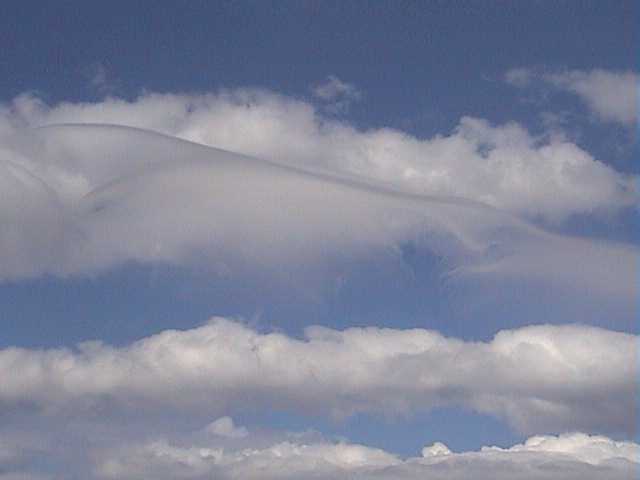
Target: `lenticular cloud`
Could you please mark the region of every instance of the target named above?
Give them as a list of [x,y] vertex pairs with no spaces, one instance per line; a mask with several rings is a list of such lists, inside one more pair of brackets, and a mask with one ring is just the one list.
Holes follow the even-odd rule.
[[372,180],[244,156],[132,128],[96,125],[65,125],[15,133],[6,137],[0,159],[5,184],[0,212],[2,223],[9,226],[0,232],[0,278],[7,280],[49,274],[64,276],[100,272],[129,262],[205,266],[217,274],[229,276],[269,272],[272,277],[295,278],[303,272],[306,278],[335,275],[335,266],[358,260],[398,262],[400,246],[411,242],[445,258],[457,278],[470,280],[487,277],[533,281],[623,304],[632,303],[634,270],[637,247],[575,238],[548,233],[504,212],[479,203],[443,196],[428,196],[405,193]]
[[[383,128],[362,131],[344,122],[322,115],[313,104],[267,91],[254,89],[234,89],[210,94],[145,94],[131,101],[111,97],[96,103],[61,103],[51,107],[32,95],[22,95],[0,110],[0,123],[32,127],[63,123],[107,123],[143,128],[203,144],[257,157],[301,166],[318,167],[382,181],[404,191],[429,195],[461,197],[488,204],[515,214],[552,221],[561,221],[572,215],[614,212],[633,205],[638,199],[633,187],[634,177],[618,172],[557,132],[535,136],[517,123],[493,125],[481,118],[463,117],[452,131],[425,140],[395,129]],[[635,105],[627,89],[614,89],[619,103]],[[328,88],[332,92],[350,90],[348,85],[340,83]]]

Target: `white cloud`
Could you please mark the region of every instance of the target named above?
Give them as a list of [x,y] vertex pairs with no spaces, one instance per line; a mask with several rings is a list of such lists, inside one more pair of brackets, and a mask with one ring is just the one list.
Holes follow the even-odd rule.
[[[163,422],[164,429],[150,428],[150,424],[135,425],[133,437],[126,428],[95,424],[97,416],[87,423],[63,417],[58,424],[51,424],[41,417],[36,417],[34,422],[26,422],[21,425],[22,434],[1,429],[0,433],[12,443],[14,437],[27,434],[35,443],[20,441],[12,444],[38,452],[30,460],[15,462],[15,456],[0,462],[0,479],[4,479],[84,478],[88,480],[107,479],[198,479],[213,478],[225,480],[240,479],[296,479],[305,478],[334,480],[347,479],[420,479],[539,480],[563,478],[572,480],[631,479],[640,466],[640,445],[629,441],[617,441],[606,437],[581,433],[566,433],[558,436],[540,435],[508,448],[488,446],[475,451],[454,452],[440,442],[424,447],[421,456],[405,458],[378,448],[350,443],[344,439],[338,441],[302,432],[256,431],[239,438],[201,434],[205,429],[179,433]],[[36,430],[26,433],[32,427]]]
[[248,435],[247,429],[243,427],[237,427],[231,417],[225,416],[214,421],[205,428],[206,432],[214,435],[229,438],[242,438]]
[[[444,337],[433,331],[356,328],[340,331],[317,327],[308,328],[303,341],[281,334],[261,334],[236,322],[216,318],[205,326],[185,331],[166,331],[119,349],[100,344],[82,344],[77,352],[66,349],[34,350],[15,348],[0,350],[0,403],[6,411],[29,405],[48,414],[68,411],[79,412],[109,405],[123,410],[158,407],[211,414],[250,409],[288,409],[341,416],[367,412],[395,415],[425,411],[438,406],[459,406],[503,418],[521,431],[531,432],[579,429],[610,431],[633,430],[638,383],[637,336],[583,326],[540,326],[501,331],[488,343],[463,341]],[[245,432],[224,419],[212,426],[214,433],[240,438]]]
[[637,196],[633,189],[633,177],[621,174],[597,160],[576,145],[557,138],[543,140],[532,136],[518,124],[494,126],[481,119],[463,118],[453,132],[423,141],[398,130],[388,129],[360,131],[346,124],[323,118],[310,104],[268,92],[252,90],[235,90],[203,95],[146,94],[131,102],[112,98],[98,103],[63,103],[50,107],[30,96],[19,97],[3,110],[8,122],[31,125],[58,123],[109,123],[147,128],[196,142],[245,154],[300,166],[322,168],[379,180],[404,191],[431,195],[460,197],[482,202],[519,214],[559,221],[572,214],[614,210],[637,203]]
[[342,81],[334,75],[330,75],[327,79],[326,82],[318,85],[313,88],[313,94],[319,98],[326,100],[333,100],[344,95],[345,96],[353,97],[357,98],[361,96],[361,93],[352,85]]
[[506,450],[498,447],[483,447],[482,452],[511,452],[515,453],[528,452],[538,452],[564,454],[586,463],[597,465],[612,459],[624,459],[638,463],[640,459],[640,446],[631,442],[615,441],[603,436],[590,435],[577,433],[554,436],[535,436],[530,438],[523,444],[515,445]]
[[85,72],[87,78],[91,87],[100,94],[106,94],[113,93],[115,89],[115,86],[111,78],[110,73],[104,64],[97,62],[88,67]]
[[324,83],[318,84],[311,89],[314,96],[324,102],[325,109],[332,113],[341,113],[345,112],[350,108],[351,104],[362,99],[363,93],[352,84],[343,81],[333,75],[329,75]]
[[[213,95],[144,95],[132,102],[114,99],[98,103],[49,105],[27,94],[0,109],[0,281],[51,274],[63,276],[93,273],[129,262],[205,265],[222,276],[249,276],[266,271],[270,283],[282,276],[310,282],[314,275],[341,278],[350,260],[399,262],[401,245],[414,242],[448,259],[451,278],[537,281],[579,300],[611,301],[628,312],[635,306],[638,247],[549,234],[516,216],[561,220],[572,214],[619,210],[636,204],[635,178],[615,171],[570,142],[538,139],[516,124],[494,126],[481,119],[463,118],[452,133],[424,141],[389,128],[364,132],[321,116],[310,104],[261,91],[236,90]],[[218,319],[195,330],[163,332],[120,349],[90,342],[75,349],[0,349],[0,408],[6,413],[25,411],[82,416],[114,408],[128,412],[154,409],[222,415],[247,409],[274,408],[339,416],[357,413],[409,414],[441,406],[458,406],[503,418],[523,432],[574,430],[631,431],[637,388],[637,336],[582,326],[539,326],[501,332],[490,342],[467,342],[424,330],[358,329],[339,331],[313,327],[302,340],[279,334],[261,334],[236,322]],[[332,478],[443,478],[469,478],[471,468],[477,478],[624,478],[636,466],[627,460],[638,449],[603,437],[571,436],[534,438],[510,449],[454,454],[443,443],[424,448],[424,458],[403,460],[389,453],[357,445],[284,442],[248,450],[230,450],[213,446],[177,446],[161,439],[101,464],[105,476],[146,476],[195,478],[213,474],[235,478],[269,478],[288,471],[291,477]],[[104,122],[144,127],[203,144],[215,145],[266,158],[266,162],[129,128],[77,125],[30,130],[26,127],[59,122]],[[249,431],[225,415],[204,428],[210,438],[231,442],[248,442]],[[0,441],[0,478],[11,478],[18,458],[13,443]],[[331,102],[346,95],[339,80],[323,94]]]
[[520,67],[518,68],[514,68],[510,70],[505,73],[505,80],[509,83],[515,86],[520,87],[524,87],[528,86],[531,82],[534,75],[533,71],[530,69]]
[[577,95],[599,119],[603,121],[614,122],[633,127],[637,124],[638,116],[638,94],[639,82],[638,75],[633,72],[610,71],[598,69],[588,71],[574,70],[555,72],[541,72],[524,68],[519,68],[508,71],[505,78],[508,82],[519,87],[525,87],[535,82],[542,82],[555,88]]
[[113,452],[97,466],[97,474],[104,478],[202,478],[209,476],[225,479],[313,478],[318,479],[445,479],[449,480],[474,478],[479,479],[539,480],[550,479],[630,479],[638,467],[639,445],[629,442],[617,442],[605,437],[593,437],[582,434],[568,434],[558,437],[538,437],[528,440],[525,444],[506,449],[486,447],[476,452],[452,453],[442,444],[438,444],[439,452],[434,456],[429,448],[424,448],[428,455],[424,457],[403,459],[378,449],[345,443],[298,444],[287,442],[275,444],[266,448],[251,448],[229,451],[218,448],[180,447],[161,441]]
[[296,444],[288,442],[279,443],[263,449],[252,448],[229,452],[219,448],[201,448],[197,447],[181,448],[162,442],[155,442],[139,447],[120,458],[108,459],[98,466],[98,476],[109,478],[184,478],[196,478],[206,475],[216,475],[225,478],[288,478],[299,475],[310,475],[314,478],[325,478],[356,471],[388,466],[397,463],[396,457],[381,450],[358,445],[342,444]]
[[[0,154],[3,185],[0,222],[11,227],[0,230],[0,279],[5,280],[51,274],[62,276],[94,273],[130,262],[204,266],[221,276],[244,279],[261,276],[273,284],[314,286],[333,282],[347,274],[349,265],[363,260],[401,268],[403,244],[413,243],[445,259],[452,270],[451,281],[467,281],[485,285],[488,279],[551,286],[555,291],[571,293],[572,298],[592,298],[624,310],[634,303],[637,247],[550,234],[498,209],[444,195],[417,196],[372,180],[310,168],[254,159],[130,128],[78,125],[15,132],[3,137],[6,148]],[[515,125],[497,130],[479,121],[464,121],[458,136],[484,144],[500,144],[515,148],[528,140],[527,134]],[[569,144],[543,147],[540,155],[552,158],[560,151],[577,169],[563,166],[557,174],[590,178],[579,166],[590,161]],[[615,172],[600,164],[594,187],[605,198],[608,181],[622,181]],[[509,163],[499,154],[488,159],[497,165]],[[42,106],[29,104],[23,111],[40,111]]]

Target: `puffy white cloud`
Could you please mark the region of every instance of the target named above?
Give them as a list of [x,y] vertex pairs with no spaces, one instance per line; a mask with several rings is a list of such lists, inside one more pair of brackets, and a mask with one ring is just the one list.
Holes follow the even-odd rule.
[[597,465],[612,459],[625,459],[636,463],[640,462],[640,446],[632,442],[614,441],[606,437],[579,433],[556,436],[535,436],[530,438],[523,444],[515,445],[506,450],[498,447],[483,447],[482,452],[539,452],[563,454],[573,457],[582,462]]
[[104,459],[97,467],[98,476],[108,478],[204,478],[211,475],[224,479],[281,478],[348,479],[460,479],[464,478],[537,480],[548,479],[631,479],[639,464],[640,446],[630,442],[617,442],[605,437],[593,437],[582,434],[569,434],[558,437],[547,436],[529,439],[525,444],[506,449],[487,446],[476,452],[453,453],[441,444],[437,444],[437,453],[433,453],[433,448],[424,448],[427,455],[421,458],[403,459],[378,449],[345,443],[298,444],[286,442],[259,449],[251,448],[229,451],[219,448],[180,447],[160,441],[112,452],[110,458]]
[[[115,98],[96,103],[63,103],[50,107],[33,96],[25,95],[17,98],[0,113],[7,123],[33,126],[56,123],[108,123],[146,128],[211,146],[294,165],[322,168],[378,180],[404,191],[431,195],[460,197],[486,203],[515,213],[558,221],[572,214],[619,209],[634,204],[638,198],[632,187],[633,177],[617,172],[574,144],[555,137],[548,139],[536,138],[517,124],[494,126],[481,119],[464,117],[453,132],[423,140],[394,129],[358,130],[345,123],[324,118],[308,103],[264,91],[239,89],[212,94],[145,94],[131,102]],[[324,96],[332,96],[339,90],[333,81],[322,91]],[[100,149],[99,142],[93,141],[93,149]]]
[[506,80],[517,87],[525,87],[534,82],[543,82],[555,88],[577,95],[597,117],[604,121],[620,123],[632,127],[636,125],[638,118],[638,97],[639,79],[636,73],[628,71],[624,72],[596,69],[588,71],[574,70],[555,72],[544,72],[523,68],[507,71]]
[[[386,415],[409,414],[441,406],[460,406],[505,419],[518,429],[528,432],[578,430],[624,431],[635,428],[637,382],[637,336],[585,326],[537,326],[499,332],[490,342],[466,342],[423,329],[405,330],[356,327],[342,331],[316,327],[306,329],[306,339],[296,339],[279,333],[261,334],[237,322],[218,318],[199,328],[183,331],[166,331],[118,349],[97,343],[81,344],[76,351],[65,349],[35,350],[12,348],[0,350],[0,405],[9,410],[29,406],[48,413],[90,410],[102,405],[126,410],[133,408],[167,408],[211,414],[248,409],[291,409],[304,413],[322,413],[340,417],[360,412],[378,412]],[[243,433],[227,420],[220,420],[212,426],[212,432],[240,438]]]
[[399,463],[396,457],[381,450],[358,445],[344,444],[296,444],[288,442],[279,443],[264,449],[248,449],[232,452],[226,452],[221,449],[199,448],[181,448],[162,442],[156,442],[138,447],[123,458],[109,459],[98,467],[99,476],[110,478],[146,478],[150,475],[165,478],[167,470],[172,478],[195,478],[206,475],[217,475],[223,478],[295,478],[300,475],[309,475],[313,478],[334,478],[333,475],[347,474],[361,470],[366,471]]

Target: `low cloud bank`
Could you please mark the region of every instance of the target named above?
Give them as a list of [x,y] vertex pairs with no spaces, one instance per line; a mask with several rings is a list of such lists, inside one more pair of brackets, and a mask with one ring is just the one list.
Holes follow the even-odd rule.
[[334,444],[330,443],[302,444],[283,442],[264,448],[248,448],[232,451],[214,447],[176,446],[161,440],[112,453],[97,468],[98,476],[104,478],[204,478],[212,475],[224,479],[269,479],[273,478],[356,479],[495,479],[541,480],[546,479],[631,479],[639,464],[640,446],[630,442],[617,442],[605,437],[575,433],[558,436],[543,436],[530,438],[524,444],[505,449],[494,447],[485,447],[475,452],[453,453],[444,445],[439,443],[424,448],[422,457],[403,459],[379,449],[344,443]]
[[[292,479],[309,478],[321,480],[361,479],[382,480],[454,479],[555,480],[559,478],[573,480],[632,480],[639,469],[640,445],[629,441],[617,441],[607,437],[574,432],[558,435],[538,435],[512,447],[485,446],[476,451],[454,452],[440,442],[425,446],[419,456],[406,458],[375,447],[328,439],[314,431],[298,432],[272,431],[236,426],[230,417],[221,417],[210,425],[230,425],[243,435],[216,434],[209,426],[189,432],[168,431],[164,434],[139,432],[133,437],[114,435],[93,423],[76,424],[55,433],[48,431],[39,436],[33,431],[0,443],[0,453],[9,451],[8,455],[0,455],[0,478],[29,480],[62,478],[111,479],[223,479]],[[75,445],[73,452],[68,449]]]
[[[218,318],[201,327],[183,331],[165,331],[120,349],[97,343],[81,344],[77,350],[62,349],[38,350],[11,348],[0,350],[0,404],[7,411],[31,407],[45,413],[90,411],[95,408],[138,409],[168,408],[183,411],[214,413],[252,409],[289,409],[305,414],[323,414],[339,417],[366,411],[390,416],[410,414],[442,406],[457,406],[500,417],[522,432],[559,432],[571,430],[632,432],[635,427],[637,381],[637,336],[585,326],[539,326],[500,331],[490,342],[466,342],[423,329],[403,330],[373,328],[353,328],[342,331],[310,326],[303,340],[276,333],[262,334],[234,321]],[[231,424],[211,426],[218,434],[241,435]]]

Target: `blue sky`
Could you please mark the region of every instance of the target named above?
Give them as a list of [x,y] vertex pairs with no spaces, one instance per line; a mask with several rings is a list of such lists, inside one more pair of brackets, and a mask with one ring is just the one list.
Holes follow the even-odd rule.
[[[259,478],[398,478],[439,478],[442,467],[451,469],[452,478],[501,478],[514,467],[524,478],[599,478],[598,468],[619,479],[637,469],[637,296],[638,152],[637,6],[632,2],[246,2],[1,3],[0,102],[0,369],[0,416],[0,480],[19,474],[33,478],[253,478],[257,464],[267,465]],[[606,453],[594,457],[593,442]]]

